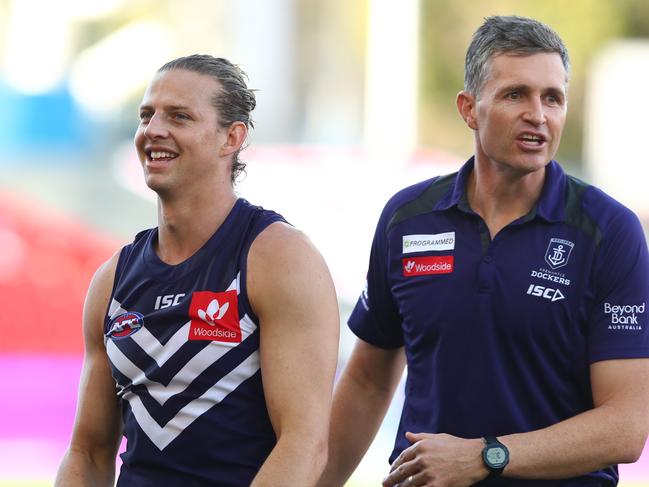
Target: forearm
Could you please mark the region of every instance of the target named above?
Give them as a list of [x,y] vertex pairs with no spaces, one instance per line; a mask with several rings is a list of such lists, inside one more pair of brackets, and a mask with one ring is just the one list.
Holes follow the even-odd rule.
[[318,485],[322,487],[342,486],[351,475],[364,456],[380,426],[391,400],[392,390],[387,391],[356,379],[347,374],[343,374],[337,386],[332,408],[329,442],[329,452],[327,465]]
[[84,452],[70,448],[66,453],[58,470],[55,482],[55,487],[103,486],[112,487],[115,481],[115,460],[106,458],[99,460]]
[[645,411],[625,411],[611,406],[603,405],[556,424],[547,428],[531,432],[498,437],[510,450],[510,462],[503,474],[510,477],[555,479],[572,477],[594,471],[613,464],[635,462],[639,456],[645,443],[644,427],[637,427],[647,421],[639,415],[647,414]]
[[279,438],[276,445],[262,466],[250,487],[272,487],[280,485],[287,487],[307,487],[314,486],[321,473],[326,462],[327,452],[326,437],[320,434],[320,439],[315,439],[309,432],[301,434],[285,435]]

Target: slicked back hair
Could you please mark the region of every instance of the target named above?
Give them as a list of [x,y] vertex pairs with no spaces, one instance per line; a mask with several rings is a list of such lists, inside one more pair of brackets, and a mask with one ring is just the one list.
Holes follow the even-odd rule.
[[[214,57],[210,55],[202,55],[196,54],[178,58],[167,63],[160,68],[158,72],[170,71],[180,69],[208,76],[218,82],[219,88],[213,95],[211,101],[218,114],[218,123],[225,128],[236,122],[243,122],[247,128],[254,128],[254,124],[250,115],[256,105],[254,90],[248,88],[246,83],[247,75],[239,66],[233,64],[227,59]],[[237,178],[245,169],[245,164],[239,158],[240,148],[234,155],[232,163],[231,180],[234,185]]]

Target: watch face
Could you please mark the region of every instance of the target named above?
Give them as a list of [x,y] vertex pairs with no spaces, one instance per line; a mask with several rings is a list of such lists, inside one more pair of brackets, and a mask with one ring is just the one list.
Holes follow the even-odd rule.
[[505,449],[499,446],[490,447],[486,452],[485,458],[490,465],[495,468],[499,468],[504,465],[507,459],[507,455]]

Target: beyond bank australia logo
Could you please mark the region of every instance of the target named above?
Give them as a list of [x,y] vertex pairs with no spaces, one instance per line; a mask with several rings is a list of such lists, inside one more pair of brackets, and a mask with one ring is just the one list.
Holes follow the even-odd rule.
[[569,241],[557,238],[551,238],[545,254],[545,261],[553,270],[565,266],[568,262],[569,258],[574,247],[574,243]]

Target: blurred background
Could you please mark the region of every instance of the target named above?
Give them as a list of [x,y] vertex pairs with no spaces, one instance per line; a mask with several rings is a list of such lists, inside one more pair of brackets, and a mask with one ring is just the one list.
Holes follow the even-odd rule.
[[[598,185],[633,209],[649,229],[649,157],[646,149],[649,73],[649,3],[645,0],[490,0],[474,1],[430,0],[236,0],[57,0],[0,0],[0,385],[0,486],[38,486],[51,484],[71,433],[82,355],[81,308],[93,270],[141,229],[156,226],[155,197],[144,186],[131,140],[139,118],[136,110],[147,82],[164,62],[184,54],[207,53],[228,58],[245,68],[259,100],[249,147],[241,156],[248,164],[247,176],[236,186],[240,196],[280,212],[310,236],[328,261],[337,287],[343,325],[339,366],[343,366],[354,342],[344,323],[363,286],[373,229],[384,202],[398,189],[416,181],[457,170],[472,152],[472,137],[455,110],[455,94],[462,88],[464,55],[472,33],[489,14],[516,14],[534,17],[553,26],[566,42],[572,58],[568,121],[558,158],[571,173]],[[354,487],[377,485],[386,473],[403,393],[400,389],[372,448],[348,485]],[[649,452],[635,465],[621,467],[623,487],[649,486]]]

